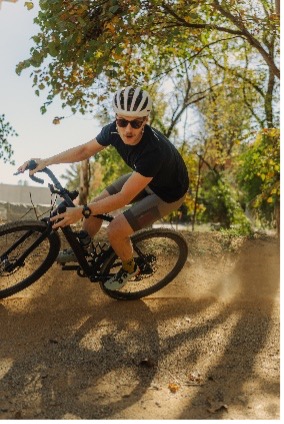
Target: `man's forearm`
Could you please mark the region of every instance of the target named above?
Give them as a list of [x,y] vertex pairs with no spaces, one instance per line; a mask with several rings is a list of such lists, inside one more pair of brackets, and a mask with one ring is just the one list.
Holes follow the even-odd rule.
[[125,206],[129,203],[130,203],[132,199],[127,199],[124,195],[121,192],[105,197],[93,203],[88,203],[88,205],[92,212],[92,215],[94,215],[111,212]]
[[45,159],[46,165],[47,166],[55,164],[79,162],[88,158],[89,157],[89,153],[87,149],[86,149],[84,145],[80,146],[79,146],[72,148],[60,153]]

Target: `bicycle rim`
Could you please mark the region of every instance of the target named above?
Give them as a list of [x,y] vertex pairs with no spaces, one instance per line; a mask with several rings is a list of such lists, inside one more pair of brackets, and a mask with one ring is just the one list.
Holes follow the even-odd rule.
[[[148,230],[142,230],[134,235],[132,239],[134,251],[134,257],[140,268],[140,274],[127,282],[126,285],[119,290],[113,291],[106,289],[103,282],[99,283],[102,289],[108,296],[118,299],[125,300],[132,300],[147,296],[161,289],[173,280],[184,266],[188,253],[188,247],[186,241],[182,235],[173,230],[157,229],[152,229]],[[103,274],[108,274],[109,277],[117,273],[121,266],[121,262],[113,252],[104,265],[102,270]]]
[[5,224],[0,227],[0,298],[4,298],[19,292],[33,283],[43,275],[50,267],[55,260],[58,254],[60,246],[60,241],[57,233],[49,233],[41,242],[38,246],[34,248],[22,262],[16,265],[17,261],[35,242],[47,228],[46,223],[34,221],[24,221]]

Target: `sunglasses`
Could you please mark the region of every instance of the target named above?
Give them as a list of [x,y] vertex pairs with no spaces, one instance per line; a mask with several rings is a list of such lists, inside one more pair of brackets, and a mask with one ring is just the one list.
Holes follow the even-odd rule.
[[131,121],[127,120],[123,118],[116,118],[116,122],[119,127],[123,127],[123,128],[127,127],[128,124],[130,124],[132,128],[137,129],[141,127],[144,121],[144,119],[135,119]]

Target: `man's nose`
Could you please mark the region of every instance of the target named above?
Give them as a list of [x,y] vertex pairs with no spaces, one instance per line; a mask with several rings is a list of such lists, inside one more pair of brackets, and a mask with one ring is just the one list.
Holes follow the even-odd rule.
[[[124,127],[128,130],[131,129],[132,131],[132,127],[130,123],[131,122],[128,122],[126,127]],[[129,127],[130,127],[130,128],[129,129]]]

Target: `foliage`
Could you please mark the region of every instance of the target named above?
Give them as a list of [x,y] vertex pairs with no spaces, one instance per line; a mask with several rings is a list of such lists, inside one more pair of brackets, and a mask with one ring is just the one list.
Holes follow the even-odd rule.
[[198,105],[199,111],[202,115],[203,128],[199,136],[202,143],[199,142],[199,150],[207,164],[209,168],[221,171],[231,166],[233,157],[238,154],[240,142],[248,138],[251,128],[251,124],[252,118],[249,110],[245,107],[242,86],[238,81],[234,81],[231,75],[224,73],[221,84],[211,90],[210,94],[203,99]]
[[[35,21],[39,27],[39,33],[33,37],[34,45],[31,50],[29,58],[18,64],[16,72],[21,73],[24,69],[31,68],[34,88],[37,95],[43,90],[48,89],[47,99],[41,109],[43,113],[56,96],[60,96],[63,107],[71,107],[72,111],[83,113],[96,111],[95,115],[104,125],[111,118],[109,96],[119,85],[140,84],[149,90],[154,100],[154,108],[151,118],[151,125],[163,132],[180,149],[189,169],[191,182],[190,193],[185,201],[188,215],[197,219],[222,221],[227,228],[238,223],[245,228],[247,224],[242,209],[234,175],[240,148],[251,139],[253,132],[264,127],[276,127],[279,123],[278,103],[279,73],[279,28],[280,18],[279,1],[255,0],[212,0],[206,3],[195,0],[160,1],[156,0],[40,0],[40,11]],[[95,169],[100,165],[101,189],[123,173],[129,170],[119,157],[115,150],[110,148],[103,151],[96,162],[91,162]],[[253,185],[257,188],[255,196],[267,191],[260,177]],[[194,112],[200,124],[198,128],[188,120],[188,109]],[[274,193],[269,194],[265,205],[271,207]],[[245,201],[252,201],[247,191]],[[26,2],[27,9],[32,7],[32,2]]]
[[132,171],[122,159],[119,155],[114,147],[110,147],[103,150],[99,153],[98,157],[98,161],[104,170],[102,179],[101,190],[118,178],[122,175],[128,173]]
[[[233,172],[240,148],[241,141],[246,140],[250,132],[251,120],[251,115],[244,105],[242,82],[234,79],[232,74],[225,69],[217,75],[222,83],[218,84],[213,84],[213,77],[209,69],[205,76],[207,83],[211,88],[208,95],[199,102],[198,107],[202,122],[201,128],[195,139],[193,151],[196,157],[193,178],[193,190],[195,198],[195,212],[192,219],[201,222],[218,222],[223,228],[229,228],[235,225],[243,227],[245,231],[248,226],[235,184],[233,176]],[[204,84],[201,76],[199,84]]]
[[[95,102],[102,103],[105,99],[107,90],[113,90],[119,85],[138,83],[148,85],[175,71],[179,73],[176,61],[188,63],[193,70],[197,67],[201,59],[213,62],[217,48],[230,52],[230,60],[226,66],[233,69],[246,67],[246,62],[237,57],[248,45],[252,50],[246,59],[258,69],[268,67],[272,75],[278,77],[277,56],[279,49],[279,15],[273,4],[266,0],[226,1],[213,0],[209,2],[179,0],[174,2],[153,0],[52,0],[40,0],[40,11],[35,21],[41,30],[33,38],[35,44],[31,51],[30,58],[18,64],[16,72],[20,73],[23,69],[31,67],[34,86],[37,95],[45,88],[49,89],[47,100],[42,108],[42,113],[57,94],[61,97],[63,106],[69,105],[75,113],[78,109],[81,113],[92,110]],[[27,2],[29,9],[32,2]]]
[[8,162],[14,165],[14,161],[11,159],[13,154],[12,146],[11,145],[8,140],[9,135],[10,136],[18,136],[18,135],[12,127],[9,122],[5,121],[5,115],[3,114],[1,115],[0,116],[0,160],[1,158],[4,162],[4,163]]
[[79,189],[78,188],[80,183],[79,174],[79,166],[81,166],[77,163],[74,163],[70,165],[69,169],[66,170],[66,174],[61,175],[61,178],[67,180],[66,187],[67,189],[71,191]]
[[[88,173],[90,178],[88,200],[91,200],[104,189],[105,185],[103,182],[103,173],[101,165],[99,160],[90,160],[89,165],[90,168]],[[61,175],[61,178],[67,180],[66,187],[67,189],[72,191],[75,190],[79,190],[80,186],[80,169],[81,163],[72,163],[67,171],[65,175]]]
[[208,222],[215,222],[220,223],[221,227],[228,229],[237,226],[245,233],[249,230],[250,226],[249,222],[245,215],[240,203],[238,191],[233,186],[226,173],[217,174],[211,171],[207,173],[206,177],[204,179],[200,196],[201,200],[205,207],[203,215],[203,221]]
[[246,199],[250,206],[259,213],[261,217],[266,219],[271,222],[275,206],[278,206],[280,202],[280,130],[275,128],[271,129],[266,128],[259,132],[254,142],[248,146],[244,146],[244,150],[240,158],[238,177],[239,183],[246,195]]

